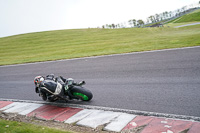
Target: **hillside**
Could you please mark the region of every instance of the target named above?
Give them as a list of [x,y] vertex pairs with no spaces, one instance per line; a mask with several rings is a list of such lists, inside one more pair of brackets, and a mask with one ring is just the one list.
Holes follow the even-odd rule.
[[200,23],[200,9],[197,10],[191,13],[185,15],[179,18],[172,22],[174,23],[178,23],[191,22],[199,21]]
[[[133,52],[142,51],[172,48],[194,46],[200,46],[200,25],[196,25],[180,28],[167,27],[157,28],[135,28],[113,29],[86,29],[68,30],[52,31],[33,33],[19,35],[1,38],[0,39],[0,65],[15,64],[31,62],[46,61],[52,60],[67,59],[81,57],[86,57],[91,56],[112,54]],[[196,16],[196,13],[189,15]],[[188,15],[187,18],[191,18]]]

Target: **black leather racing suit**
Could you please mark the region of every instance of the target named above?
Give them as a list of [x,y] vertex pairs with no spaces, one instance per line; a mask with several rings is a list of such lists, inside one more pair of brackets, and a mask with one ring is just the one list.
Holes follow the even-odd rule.
[[56,98],[58,97],[63,98],[65,99],[64,90],[64,84],[63,80],[59,77],[58,76],[55,80],[54,77],[54,75],[48,75],[45,79],[45,80],[41,82],[39,87],[38,89],[38,93],[40,93],[41,97],[42,95],[43,100],[48,100],[52,101]]

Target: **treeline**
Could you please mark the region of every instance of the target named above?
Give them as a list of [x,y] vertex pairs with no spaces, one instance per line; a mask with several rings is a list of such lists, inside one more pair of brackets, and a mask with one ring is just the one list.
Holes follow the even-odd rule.
[[149,16],[146,20],[147,21],[145,21],[141,19],[138,20],[134,19],[128,20],[128,22],[125,22],[116,24],[112,23],[114,24],[107,24],[102,26],[102,28],[108,28],[112,29],[117,28],[136,27],[145,27],[143,26],[155,23],[164,22],[171,19],[179,17],[196,9],[200,7],[200,1],[197,3],[196,3],[186,6],[183,7],[174,11],[166,11],[162,13]]

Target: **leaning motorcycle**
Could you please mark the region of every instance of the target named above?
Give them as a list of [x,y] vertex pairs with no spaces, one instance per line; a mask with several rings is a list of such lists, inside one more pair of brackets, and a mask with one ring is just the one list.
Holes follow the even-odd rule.
[[[38,87],[38,91],[35,92],[40,94],[38,95],[45,101],[47,101],[54,102],[58,100],[64,100],[66,101],[75,99],[85,101],[89,101],[91,100],[93,96],[90,90],[87,89],[82,86],[86,84],[85,81],[83,81],[79,83],[73,82],[75,81],[71,78],[67,79],[64,83],[60,78],[56,78],[51,80],[44,84],[45,80],[41,83],[40,87]],[[61,91],[62,89],[64,92],[64,96],[66,97],[61,97],[50,91],[48,90],[51,90],[47,88],[53,87],[51,86],[55,86],[56,87],[56,91],[59,90]],[[41,89],[44,89],[49,92],[47,93],[43,93],[39,90]],[[48,95],[48,98],[45,96]]]

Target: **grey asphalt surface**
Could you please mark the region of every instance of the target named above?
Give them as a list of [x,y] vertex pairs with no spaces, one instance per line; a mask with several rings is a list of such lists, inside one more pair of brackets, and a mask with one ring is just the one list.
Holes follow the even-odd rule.
[[200,22],[196,22],[196,23],[187,24],[178,26],[173,27],[176,28],[184,27],[194,25],[199,25],[200,23]]
[[85,80],[87,84],[84,86],[91,90],[94,96],[90,102],[73,101],[68,103],[82,104],[126,109],[172,114],[194,116],[200,117],[200,47],[191,48],[181,49],[161,51],[139,53],[91,58],[87,58],[52,62],[40,63],[21,65],[0,67],[0,98],[43,101],[34,91],[34,87],[33,80],[36,75],[46,75],[52,73],[66,77],[71,77],[78,81]]

